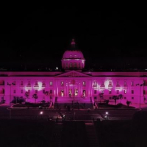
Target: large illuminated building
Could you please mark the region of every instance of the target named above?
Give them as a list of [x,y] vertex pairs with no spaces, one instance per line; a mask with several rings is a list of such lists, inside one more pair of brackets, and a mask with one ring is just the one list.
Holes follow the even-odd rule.
[[[74,102],[85,103],[92,103],[107,100],[114,102],[112,98],[114,96],[122,95],[122,99],[117,102],[120,102],[126,104],[126,101],[130,101],[135,104],[144,103],[146,102],[147,94],[147,72],[83,72],[82,70],[85,65],[85,59],[82,52],[76,48],[74,39],[71,43],[71,48],[65,51],[61,61],[64,72],[58,72],[60,71],[52,72],[18,72],[0,71],[0,99],[4,99],[8,103],[13,100],[14,97],[21,97],[25,98],[29,102],[39,102],[43,100],[47,102],[60,103],[70,103]],[[32,97],[35,93],[38,97],[36,100]]]

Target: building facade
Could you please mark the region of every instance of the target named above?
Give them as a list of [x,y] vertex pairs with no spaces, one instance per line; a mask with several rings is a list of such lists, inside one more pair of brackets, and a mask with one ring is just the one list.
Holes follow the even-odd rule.
[[[142,104],[146,103],[147,95],[147,72],[81,72],[85,65],[85,59],[82,52],[76,49],[74,40],[72,40],[71,45],[71,49],[66,51],[63,55],[61,62],[62,63],[62,67],[66,72],[58,72],[60,71],[52,72],[18,72],[0,71],[0,96],[1,100],[5,99],[5,103],[9,103],[16,97],[21,97],[25,98],[29,102],[41,102],[43,99],[47,102],[53,102],[53,105],[55,102],[62,103],[70,103],[73,101],[77,101],[83,103],[91,103],[103,101],[105,100],[114,101],[112,98],[115,96],[122,95],[122,99],[118,101],[125,104],[128,100],[135,104]],[[34,99],[33,96],[35,94],[39,97],[36,99]]]

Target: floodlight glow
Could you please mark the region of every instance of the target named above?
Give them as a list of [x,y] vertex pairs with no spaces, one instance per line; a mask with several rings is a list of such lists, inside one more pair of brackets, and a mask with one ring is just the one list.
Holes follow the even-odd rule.
[[44,114],[43,113],[43,111],[40,111],[40,115]]
[[38,87],[39,85],[38,91],[42,90],[42,82],[38,82]]
[[107,115],[110,113],[108,112],[104,113]]

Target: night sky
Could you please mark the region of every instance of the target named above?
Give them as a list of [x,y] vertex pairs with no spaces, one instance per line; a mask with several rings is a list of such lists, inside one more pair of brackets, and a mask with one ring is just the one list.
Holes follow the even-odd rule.
[[75,38],[78,47],[83,53],[86,60],[86,69],[93,68],[99,69],[102,68],[147,68],[147,19],[145,10],[131,9],[114,10],[110,9],[104,10],[106,9],[101,10],[97,7],[91,9],[87,8],[83,9],[76,7],[39,6],[35,7],[29,6],[19,6],[21,7],[13,6],[4,6],[1,10],[0,50],[1,51],[0,64],[0,68],[5,68],[18,70],[29,69],[27,70],[42,68],[42,69],[47,68],[61,67],[61,59],[63,54],[68,48],[72,38]]

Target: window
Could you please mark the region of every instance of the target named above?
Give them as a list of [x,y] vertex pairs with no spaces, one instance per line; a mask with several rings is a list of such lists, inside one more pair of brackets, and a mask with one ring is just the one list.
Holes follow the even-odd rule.
[[109,90],[109,94],[113,93],[111,92],[113,91]]
[[97,97],[94,97],[94,99],[97,99]]
[[117,80],[116,87],[120,87],[119,82]]
[[127,82],[125,80],[124,82],[124,86],[126,87],[127,86]]
[[131,94],[134,94],[134,90],[131,90]]
[[61,95],[63,98],[64,94],[64,90],[61,90]]
[[85,80],[84,82],[83,80],[83,86],[87,85],[86,84]]
[[52,80],[51,82],[50,80],[50,86],[54,85],[53,84]]
[[109,83],[108,87],[112,87],[112,81],[109,81]]
[[94,90],[94,94],[97,94],[97,90]]
[[21,93],[23,93],[23,90],[21,90]]
[[134,99],[134,97],[131,98]]
[[86,90],[83,90],[83,97],[87,96],[86,95]]
[[126,97],[123,98],[126,99]]
[[23,81],[21,81],[21,85],[23,85]]
[[94,81],[93,86],[93,87],[97,87],[97,85],[96,81]]
[[116,93],[119,94],[119,90],[117,90]]
[[131,86],[134,86],[134,81],[132,81],[131,84]]
[[63,80],[61,83],[61,86],[65,85],[64,84]]
[[52,90],[50,90],[50,94],[52,94]]
[[126,88],[124,91],[124,94],[128,93],[127,92]]
[[36,80],[35,85],[36,86],[38,86],[38,82]]
[[16,90],[14,90],[13,93],[16,93]]
[[42,87],[45,87],[46,86],[45,82],[42,82]]
[[104,86],[105,88],[105,85],[103,81],[102,84],[99,86],[103,88]]
[[28,85],[30,88],[31,85],[30,81],[28,81]]

